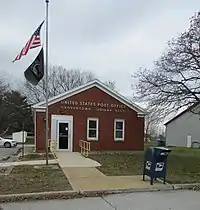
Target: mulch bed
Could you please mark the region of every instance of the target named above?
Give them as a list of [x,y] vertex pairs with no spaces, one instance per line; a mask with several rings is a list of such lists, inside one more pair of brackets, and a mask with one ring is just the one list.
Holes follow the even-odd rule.
[[[32,154],[28,154],[22,157],[23,156],[19,157],[19,160],[23,161],[38,160],[45,160],[46,159],[46,155],[44,154],[34,153],[30,153]],[[54,159],[54,158],[53,154],[49,153],[48,156],[49,159]]]
[[17,166],[14,167],[9,175],[3,176],[0,177],[0,193],[1,195],[6,194],[25,193],[38,192],[42,192],[68,190],[72,190],[71,186],[63,172],[57,164],[53,164],[48,166],[44,165],[32,166],[29,165]]

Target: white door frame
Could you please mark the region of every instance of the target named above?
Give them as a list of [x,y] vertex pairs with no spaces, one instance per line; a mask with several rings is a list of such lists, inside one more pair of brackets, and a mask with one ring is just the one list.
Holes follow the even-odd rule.
[[[57,150],[60,151],[67,151],[72,152],[73,150],[73,116],[67,115],[52,115],[52,121],[54,120],[55,122],[53,126],[51,128],[51,137],[55,139],[57,143]],[[59,149],[59,122],[64,123],[69,123],[68,144],[68,149]]]
[[[57,150],[62,151],[71,151],[71,121],[67,120],[58,120],[57,123]],[[59,149],[59,124],[62,123],[68,123],[68,149]]]

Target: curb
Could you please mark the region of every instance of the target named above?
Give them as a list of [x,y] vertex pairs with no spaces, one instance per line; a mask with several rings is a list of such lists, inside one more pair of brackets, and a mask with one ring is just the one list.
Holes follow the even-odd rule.
[[77,190],[59,191],[52,191],[46,192],[30,193],[16,194],[0,195],[0,203],[13,202],[25,201],[36,200],[43,200],[64,199],[70,199],[88,197],[100,197],[108,195],[119,194],[137,193],[142,192],[149,192],[168,191],[181,190],[186,189],[190,190],[197,186],[200,186],[200,182],[195,184],[178,184],[169,186],[153,188],[138,188],[124,189],[104,190],[83,190],[75,191]]
[[17,155],[17,156],[22,152],[22,148],[20,146],[17,151],[13,153],[13,155]]
[[22,149],[21,146],[18,150],[19,153],[17,155],[18,160],[19,158],[22,154]]
[[0,161],[5,161],[9,159],[10,157],[10,155],[7,155],[3,157]]
[[23,201],[40,200],[44,200],[61,199],[66,199],[79,198],[80,196],[80,194],[76,191],[71,190],[69,191],[54,191],[46,192],[30,193],[16,194],[0,195],[0,203],[15,202]]
[[151,192],[158,191],[155,189],[150,189],[144,188],[146,189],[127,189],[107,190],[83,190],[77,191],[73,190],[63,191],[52,191],[48,192],[30,193],[16,194],[0,195],[0,203],[17,202],[23,201],[44,200],[63,199],[70,199],[88,197],[100,197],[108,195],[117,194],[129,193],[140,192]]
[[174,190],[179,190],[186,189],[191,190],[199,187],[200,189],[200,183],[195,183],[191,184],[176,184],[172,185]]
[[[5,161],[11,158],[11,155],[5,155],[0,161]],[[20,147],[17,151],[12,154],[12,155],[16,156],[14,155],[17,155],[17,159],[19,157],[21,152],[20,149]]]
[[79,193],[85,197],[93,197],[94,195],[96,196],[100,196],[116,194],[126,194],[130,193],[145,192],[153,192],[158,191],[157,189],[153,188],[132,188],[128,189],[121,189],[105,190],[80,190]]

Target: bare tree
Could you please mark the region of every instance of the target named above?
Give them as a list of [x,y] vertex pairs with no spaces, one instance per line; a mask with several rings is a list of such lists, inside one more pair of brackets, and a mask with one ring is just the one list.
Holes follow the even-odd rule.
[[136,91],[136,98],[141,101],[148,101],[151,106],[155,106],[161,111],[160,113],[162,117],[163,117],[170,113],[183,107],[187,107],[194,103],[200,103],[200,12],[192,16],[190,23],[189,29],[168,43],[168,48],[164,54],[156,61],[153,69],[140,69],[139,72],[134,75],[136,85],[132,86]]
[[159,117],[163,115],[160,114],[160,110],[155,106],[151,107],[153,106],[147,106],[146,111],[147,109],[147,115],[145,117],[145,142],[147,142],[149,138],[153,138],[152,137],[157,135],[160,125],[160,124],[162,121],[161,117]]
[[[86,71],[82,71],[78,69],[72,69],[68,70],[61,66],[51,66],[49,72],[49,78],[48,85],[49,83],[48,93],[49,97],[52,97],[59,94],[77,87],[91,81],[95,79],[94,73]],[[43,78],[39,83],[37,86],[33,86],[29,83],[25,81],[25,94],[28,98],[31,103],[36,103],[41,101],[45,99],[45,79]]]
[[116,91],[116,85],[115,81],[109,80],[105,82],[106,87],[107,86],[111,89]]

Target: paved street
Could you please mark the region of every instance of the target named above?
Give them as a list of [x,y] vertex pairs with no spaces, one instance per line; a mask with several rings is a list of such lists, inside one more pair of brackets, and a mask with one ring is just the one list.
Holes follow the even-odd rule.
[[7,155],[11,155],[18,150],[19,146],[15,148],[6,148],[0,147],[0,162],[2,158]]
[[138,193],[125,194],[108,196],[101,198],[100,197],[94,198],[87,198],[67,200],[62,200],[42,201],[23,203],[14,203],[2,204],[3,210],[30,210],[41,209],[56,210],[54,209],[60,210],[64,210],[68,209],[73,210],[115,210],[113,209],[120,210],[170,210],[196,210],[200,209],[200,201],[199,203],[200,192],[188,191],[167,191],[165,192]]

